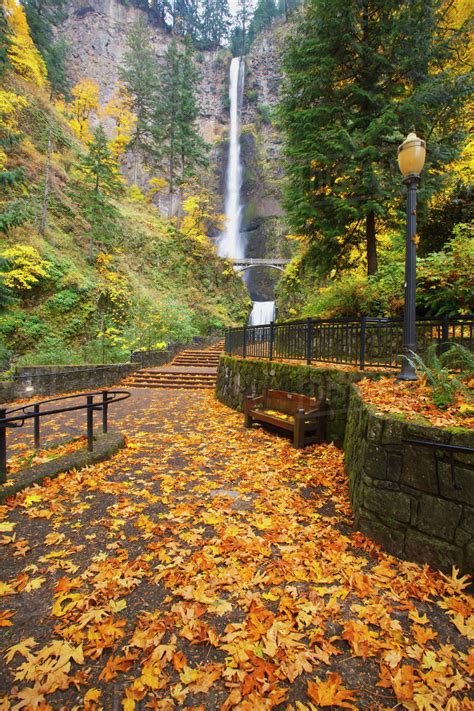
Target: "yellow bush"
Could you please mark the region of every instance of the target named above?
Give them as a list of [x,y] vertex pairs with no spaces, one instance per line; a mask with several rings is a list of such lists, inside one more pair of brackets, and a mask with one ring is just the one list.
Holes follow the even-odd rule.
[[49,274],[47,261],[43,259],[39,253],[34,247],[26,245],[16,245],[3,251],[0,256],[7,261],[10,267],[3,275],[3,281],[5,285],[10,288],[22,290],[30,290],[39,283],[41,279],[48,278]]

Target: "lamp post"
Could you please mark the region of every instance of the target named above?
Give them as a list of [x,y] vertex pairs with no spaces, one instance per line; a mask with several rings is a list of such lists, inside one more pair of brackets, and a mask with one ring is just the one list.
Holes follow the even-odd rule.
[[409,134],[405,140],[398,148],[398,161],[401,173],[404,177],[403,181],[407,187],[407,221],[405,267],[405,294],[403,340],[403,351],[402,368],[396,379],[407,381],[417,380],[416,371],[409,358],[411,352],[416,351],[416,241],[416,205],[417,187],[420,180],[420,174],[424,165],[426,153],[426,143],[413,133]]

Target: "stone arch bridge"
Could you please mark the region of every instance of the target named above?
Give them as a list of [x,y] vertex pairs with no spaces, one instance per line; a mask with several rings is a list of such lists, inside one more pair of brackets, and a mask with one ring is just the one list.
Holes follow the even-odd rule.
[[278,258],[273,259],[269,258],[244,258],[242,259],[230,259],[236,273],[241,273],[255,267],[266,267],[275,269],[279,271],[283,271],[285,266],[291,261],[290,259]]

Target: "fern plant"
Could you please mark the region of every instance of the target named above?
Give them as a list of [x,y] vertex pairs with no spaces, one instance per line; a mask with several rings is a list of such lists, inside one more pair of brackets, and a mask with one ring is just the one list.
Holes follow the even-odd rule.
[[443,366],[461,371],[464,375],[470,377],[474,376],[474,352],[459,344],[455,343],[446,351],[440,355],[439,359]]
[[463,370],[473,367],[474,355],[458,344],[451,346],[449,350],[438,356],[437,352],[438,344],[433,342],[428,348],[424,359],[413,351],[409,360],[415,369],[423,374],[431,387],[433,403],[438,407],[443,409],[454,403],[457,392],[461,391],[467,394],[467,389],[462,381],[451,370],[452,366]]

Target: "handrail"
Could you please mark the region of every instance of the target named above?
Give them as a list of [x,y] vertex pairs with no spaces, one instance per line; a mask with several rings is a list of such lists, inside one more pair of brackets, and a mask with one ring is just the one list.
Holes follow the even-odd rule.
[[[82,397],[94,396],[106,394],[115,396],[106,400],[107,403],[116,402],[127,399],[132,395],[127,391],[96,391],[91,393],[83,393],[64,396],[56,398],[52,398],[27,404],[13,409],[5,410],[5,415],[21,411],[25,412],[24,416],[20,416],[16,418],[8,418],[8,421],[22,420],[30,419],[36,416],[35,413],[26,413],[26,408],[38,406],[51,402],[55,402]],[[88,405],[83,405],[70,408],[61,408],[57,410],[47,410],[40,414],[42,416],[48,414],[59,414],[63,412],[85,409]],[[103,401],[99,404],[95,404],[93,409],[101,409]],[[5,420],[0,417],[0,426]],[[124,395],[124,397],[117,398],[116,395]]]
[[401,441],[405,444],[420,446],[438,449],[445,449],[451,452],[456,452],[470,454],[474,454],[474,448],[470,447],[465,447],[458,445],[444,444],[446,443],[424,440],[408,439],[404,439]]
[[[34,419],[34,449],[40,449],[40,419],[45,416],[77,411],[86,410],[87,416],[87,451],[93,451],[93,411],[102,411],[102,430],[104,434],[108,432],[108,409],[110,404],[123,401],[131,397],[131,393],[123,390],[105,390],[86,393],[80,393],[52,398],[8,409],[0,407],[0,484],[5,483],[7,474],[7,451],[6,432],[7,428],[22,428],[26,420]],[[41,411],[41,406],[50,403],[55,403],[78,398],[86,398],[85,404],[76,405],[68,407],[48,409]],[[98,396],[102,399],[98,402],[94,402],[94,398]],[[27,411],[32,408],[31,412]]]

